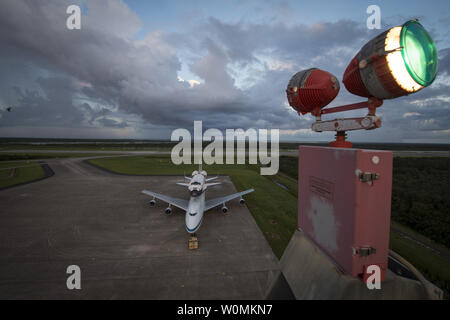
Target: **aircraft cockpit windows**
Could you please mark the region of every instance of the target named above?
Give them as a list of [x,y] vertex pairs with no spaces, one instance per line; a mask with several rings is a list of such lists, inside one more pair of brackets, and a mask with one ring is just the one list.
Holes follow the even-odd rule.
[[191,185],[200,185],[200,182],[195,181],[191,183],[193,184]]
[[193,216],[197,215],[197,212],[189,212],[190,217],[191,216]]

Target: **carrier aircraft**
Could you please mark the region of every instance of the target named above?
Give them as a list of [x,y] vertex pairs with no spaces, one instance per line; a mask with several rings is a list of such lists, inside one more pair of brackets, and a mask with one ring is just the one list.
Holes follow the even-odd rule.
[[205,212],[215,207],[222,206],[221,211],[225,213],[228,211],[225,203],[236,198],[240,198],[240,203],[245,205],[245,200],[241,197],[244,195],[255,191],[252,189],[222,197],[206,200],[205,197],[205,191],[210,187],[221,184],[220,182],[210,182],[212,181],[218,178],[218,177],[207,178],[207,174],[200,165],[198,170],[193,172],[191,177],[184,177],[189,182],[176,184],[187,187],[190,193],[190,198],[189,200],[174,198],[146,190],[142,190],[141,192],[154,198],[149,202],[152,207],[156,204],[156,198],[169,204],[165,211],[166,215],[172,213],[171,205],[186,211],[185,220],[187,232],[193,237],[198,230],[202,222]]

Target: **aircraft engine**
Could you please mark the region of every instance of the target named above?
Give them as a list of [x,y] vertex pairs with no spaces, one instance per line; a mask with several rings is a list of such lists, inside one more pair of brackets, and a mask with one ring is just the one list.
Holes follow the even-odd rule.
[[223,213],[227,213],[228,211],[228,209],[224,204],[221,209]]
[[170,215],[172,213],[172,209],[169,207],[168,206],[165,210],[165,214]]
[[150,206],[153,206],[151,207],[155,206],[156,202],[154,199],[149,202]]
[[245,200],[242,198],[240,198],[239,202],[242,206],[243,205],[245,204]]

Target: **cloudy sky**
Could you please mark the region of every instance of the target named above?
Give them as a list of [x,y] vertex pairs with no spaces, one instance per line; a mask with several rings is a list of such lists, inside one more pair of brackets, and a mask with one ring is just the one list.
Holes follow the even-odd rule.
[[[353,141],[450,143],[450,19],[448,15],[450,4],[447,0],[403,1],[348,0],[282,1],[257,0],[251,1],[223,0],[188,1],[86,0],[0,0],[0,137],[112,138],[169,139],[173,128],[192,128],[194,120],[203,120],[204,128],[280,128],[281,140],[309,141],[330,140],[333,134],[318,134],[310,132],[312,117],[299,117],[287,104],[285,93],[286,85],[293,74],[305,68],[318,67],[335,74],[340,80],[348,63],[364,43],[382,31],[413,18],[419,18],[435,39],[439,52],[439,74],[433,85],[414,95],[385,102],[379,112],[383,117],[383,128],[369,132],[353,132],[350,137]],[[71,3],[82,7],[81,30],[68,30],[66,9]],[[373,4],[381,6],[382,30],[367,30],[367,7]],[[339,96],[330,106],[361,101],[359,97],[350,95],[342,84]],[[363,115],[363,110],[341,114],[350,116]]]

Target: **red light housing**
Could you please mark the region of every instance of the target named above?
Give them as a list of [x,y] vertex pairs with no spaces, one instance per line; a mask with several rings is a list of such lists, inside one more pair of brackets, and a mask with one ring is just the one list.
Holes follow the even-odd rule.
[[293,108],[299,113],[304,114],[310,112],[315,115],[320,115],[320,110],[333,101],[339,92],[340,87],[338,79],[333,75],[328,72],[319,69],[313,68],[298,72],[290,80],[286,91],[289,104]]

